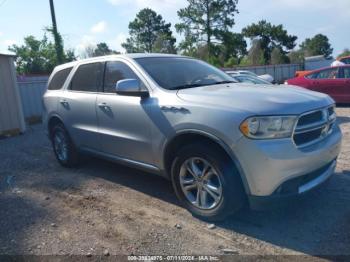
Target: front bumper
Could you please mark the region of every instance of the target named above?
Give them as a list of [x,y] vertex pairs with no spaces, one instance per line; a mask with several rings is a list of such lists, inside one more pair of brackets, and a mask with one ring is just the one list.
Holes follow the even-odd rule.
[[[335,125],[332,133],[322,140],[317,143],[304,148],[297,148],[294,144],[291,139],[261,140],[253,140],[243,137],[239,141],[234,150],[237,158],[241,165],[245,181],[246,191],[251,198],[273,196],[283,184],[293,180],[307,175],[317,171],[330,164],[329,172],[333,173],[334,169],[332,164],[338,156],[340,152],[342,135],[339,126]],[[324,179],[330,176],[328,170],[326,175],[318,174],[312,184],[308,184],[300,188],[297,192],[292,192],[297,195],[307,191],[322,183]],[[316,179],[318,177],[322,178]]]
[[336,166],[336,160],[333,160],[332,162],[321,168],[313,172],[306,175],[295,178],[287,181],[280,186],[272,195],[268,196],[248,196],[249,205],[251,209],[256,210],[263,210],[267,208],[274,208],[283,206],[305,194],[319,187],[331,177],[334,173]]

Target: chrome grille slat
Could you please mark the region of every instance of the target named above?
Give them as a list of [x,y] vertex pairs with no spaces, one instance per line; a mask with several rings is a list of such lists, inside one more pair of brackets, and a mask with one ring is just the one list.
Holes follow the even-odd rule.
[[323,139],[327,136],[332,132],[333,125],[336,120],[335,110],[333,106],[324,108],[314,111],[303,113],[299,118],[294,130],[293,137],[294,144],[298,147],[305,147],[313,144],[318,142]]

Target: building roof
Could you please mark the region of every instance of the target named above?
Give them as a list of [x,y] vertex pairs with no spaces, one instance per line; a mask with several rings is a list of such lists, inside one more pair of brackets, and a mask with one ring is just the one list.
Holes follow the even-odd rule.
[[0,53],[0,56],[4,56],[15,57],[16,55],[15,54],[5,53]]

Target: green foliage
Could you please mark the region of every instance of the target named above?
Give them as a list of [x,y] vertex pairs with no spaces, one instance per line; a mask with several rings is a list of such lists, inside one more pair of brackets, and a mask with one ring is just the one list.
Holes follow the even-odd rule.
[[261,20],[257,24],[253,24],[244,28],[243,28],[242,32],[244,36],[249,38],[253,40],[257,39],[260,40],[261,46],[264,52],[264,59],[266,64],[270,62],[272,50],[276,47],[285,55],[289,50],[293,49],[296,45],[297,36],[288,35],[287,31],[283,29],[283,25],[279,25],[275,26],[265,20]]
[[302,49],[305,55],[306,56],[310,56],[323,55],[327,58],[330,58],[332,53],[333,53],[333,48],[331,48],[328,37],[322,34],[317,34],[312,38],[308,38],[300,45],[301,51]]
[[249,51],[247,56],[244,57],[241,62],[241,65],[249,66],[258,65],[263,65],[265,64],[264,51],[262,48],[262,45],[260,40],[253,40],[252,45],[252,46]]
[[220,57],[221,63],[223,65],[224,65],[226,61],[237,61],[238,64],[240,59],[240,58],[247,54],[247,44],[242,34],[229,32],[226,32],[222,34],[222,44],[218,45],[217,45],[219,52],[215,53]]
[[49,28],[49,27],[45,29],[46,31],[51,33],[53,37],[55,45],[54,43],[54,46],[56,51],[56,55],[58,64],[61,64],[67,62],[66,59],[66,57],[64,51],[64,47],[63,40],[61,35],[57,30],[57,28]]
[[224,67],[227,68],[233,67],[239,65],[239,59],[236,57],[232,57],[230,58],[225,62],[224,63]]
[[172,35],[171,24],[164,21],[161,15],[158,14],[154,11],[148,8],[143,9],[137,14],[135,19],[129,23],[129,33],[130,37],[122,45],[128,53],[143,52],[156,52],[155,47],[158,52],[167,52],[170,50],[174,53],[176,39]]
[[159,34],[154,44],[153,51],[153,52],[160,53],[176,54],[177,52],[176,48],[175,48],[173,40],[166,35],[162,34]]
[[187,0],[188,6],[179,10],[178,15],[181,21],[182,22],[175,25],[177,32],[184,35],[185,39],[180,43],[180,48],[186,52],[193,50],[193,46],[197,45],[207,45],[207,52],[206,57],[208,61],[213,59],[209,57],[213,54],[212,45],[221,42],[223,34],[227,33],[234,24],[234,15],[238,12],[236,7],[238,0]]
[[271,55],[271,59],[270,64],[275,65],[279,64],[283,64],[289,62],[289,58],[287,57],[286,56],[280,48],[276,47],[272,50]]
[[109,48],[109,47],[105,42],[101,42],[100,44],[99,42],[93,52],[93,57],[103,56],[108,55],[116,54],[120,54],[120,53]]
[[296,64],[299,63],[304,63],[304,52],[301,50],[297,50],[295,51],[291,51],[288,55],[288,57],[290,61],[290,63]]
[[[37,39],[33,36],[28,36],[24,38],[24,44],[20,46],[13,45],[7,49],[16,54],[16,58],[17,72],[20,74],[47,74],[51,73],[55,66],[59,64],[57,57],[57,53],[54,44],[48,40],[45,34],[42,40]],[[69,50],[63,55],[64,62],[72,61],[76,59],[73,50]]]
[[346,56],[350,56],[350,49],[346,48],[347,49],[344,49],[342,53],[337,56],[337,58],[340,58]]

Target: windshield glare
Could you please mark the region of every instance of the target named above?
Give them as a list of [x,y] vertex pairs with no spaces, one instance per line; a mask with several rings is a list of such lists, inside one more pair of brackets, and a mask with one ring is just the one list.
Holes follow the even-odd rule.
[[236,82],[233,78],[222,71],[206,63],[199,60],[189,58],[159,57],[152,57],[148,58],[139,58],[135,59],[154,80],[160,86],[166,89],[172,90],[202,86],[224,83]]

